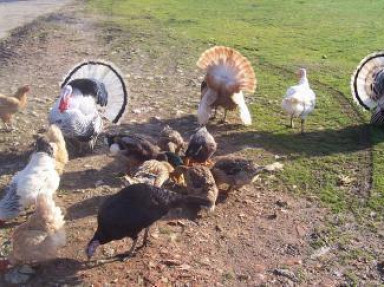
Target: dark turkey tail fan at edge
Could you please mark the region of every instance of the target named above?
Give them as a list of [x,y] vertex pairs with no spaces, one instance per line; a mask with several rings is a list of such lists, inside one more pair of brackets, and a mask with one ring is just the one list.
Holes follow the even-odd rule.
[[74,87],[86,94],[95,96],[97,103],[105,108],[100,113],[110,121],[113,123],[118,123],[121,118],[123,118],[124,113],[127,109],[128,101],[129,99],[126,84],[124,81],[122,74],[113,64],[102,60],[92,60],[80,63],[73,67],[65,77],[61,84],[61,88],[69,84],[73,83]]
[[366,110],[370,110],[374,109],[377,105],[377,99],[373,89],[374,85],[375,77],[379,72],[384,70],[384,51],[372,53],[365,57],[359,64],[352,75],[351,80],[351,90],[354,101],[361,106]]

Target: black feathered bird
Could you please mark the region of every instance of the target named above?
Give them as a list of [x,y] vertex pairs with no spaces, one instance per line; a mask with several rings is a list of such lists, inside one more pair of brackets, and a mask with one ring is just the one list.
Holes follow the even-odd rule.
[[112,241],[130,237],[133,241],[132,246],[128,252],[120,255],[121,259],[125,259],[131,255],[135,248],[137,243],[139,233],[145,228],[144,240],[143,245],[147,243],[149,228],[151,225],[165,215],[171,209],[185,205],[196,206],[209,206],[210,202],[206,199],[200,197],[180,194],[144,183],[130,185],[119,192],[109,197],[102,205],[98,213],[98,227],[93,237],[88,244],[86,249],[86,253],[89,259],[92,257],[98,246]]

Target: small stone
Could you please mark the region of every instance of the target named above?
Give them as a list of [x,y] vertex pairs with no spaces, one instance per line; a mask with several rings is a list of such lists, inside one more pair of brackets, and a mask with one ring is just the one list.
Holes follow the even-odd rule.
[[166,260],[162,260],[161,262],[166,265],[169,266],[181,266],[182,264],[182,262],[178,260],[170,259],[164,259]]
[[247,274],[245,274],[239,273],[241,274],[236,274],[238,280],[243,281],[249,280],[250,278],[251,277]]
[[283,169],[284,166],[285,165],[279,162],[275,162],[275,163],[270,164],[266,166],[265,165],[265,170],[269,171],[270,172],[275,171],[279,171]]

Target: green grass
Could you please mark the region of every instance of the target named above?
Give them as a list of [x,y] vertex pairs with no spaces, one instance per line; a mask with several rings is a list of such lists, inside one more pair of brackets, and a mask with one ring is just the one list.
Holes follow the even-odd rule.
[[[381,1],[365,0],[291,0],[287,1],[273,0],[248,1],[244,0],[182,0],[136,0],[132,1],[88,0],[88,8],[114,17],[109,18],[111,22],[130,34],[131,43],[138,43],[154,60],[170,49],[178,49],[183,56],[176,59],[178,66],[188,71],[193,71],[200,53],[210,46],[216,44],[234,47],[250,59],[254,66],[259,83],[252,105],[254,123],[252,127],[242,130],[241,143],[250,144],[258,143],[266,151],[288,157],[285,168],[280,177],[280,183],[290,190],[303,194],[315,195],[335,212],[350,210],[359,217],[367,217],[372,209],[378,211],[379,217],[383,214],[384,166],[384,131],[365,125],[370,116],[355,107],[351,98],[349,85],[351,73],[362,58],[371,52],[382,48],[384,22],[379,20],[384,11]],[[300,65],[307,68],[310,81],[318,97],[316,111],[308,118],[308,134],[301,137],[296,131],[288,130],[284,124],[289,120],[281,113],[280,102],[288,86],[296,83],[294,72]],[[363,171],[373,167],[372,181],[368,172],[367,182],[373,181],[369,194],[359,192],[364,186]],[[343,176],[352,180],[347,183],[340,182]]]

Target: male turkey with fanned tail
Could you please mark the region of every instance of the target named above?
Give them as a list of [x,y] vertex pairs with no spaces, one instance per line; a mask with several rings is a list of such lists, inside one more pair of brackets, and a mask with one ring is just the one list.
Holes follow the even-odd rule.
[[357,103],[365,109],[372,111],[371,124],[382,126],[384,126],[384,51],[376,52],[369,55],[362,60],[353,74],[351,80],[351,88],[354,99]]
[[255,74],[250,62],[238,52],[230,48],[221,46],[216,46],[205,51],[197,62],[197,66],[207,72],[201,86],[201,99],[198,110],[198,120],[200,125],[204,125],[208,123],[214,107],[215,111],[214,117],[216,114],[216,108],[220,106],[224,108],[224,117],[221,122],[226,122],[227,111],[239,108],[241,121],[245,125],[249,125],[253,122],[244,98],[243,91],[247,92],[254,93],[256,86],[256,81]]
[[60,96],[55,103],[51,110],[49,118],[50,123],[55,124],[60,127],[64,135],[71,153],[72,154],[83,155],[85,152],[93,150],[98,137],[103,130],[103,120],[105,119],[112,123],[118,123],[123,116],[128,102],[128,95],[122,75],[113,64],[98,60],[84,62],[76,65],[65,78],[61,86]]

